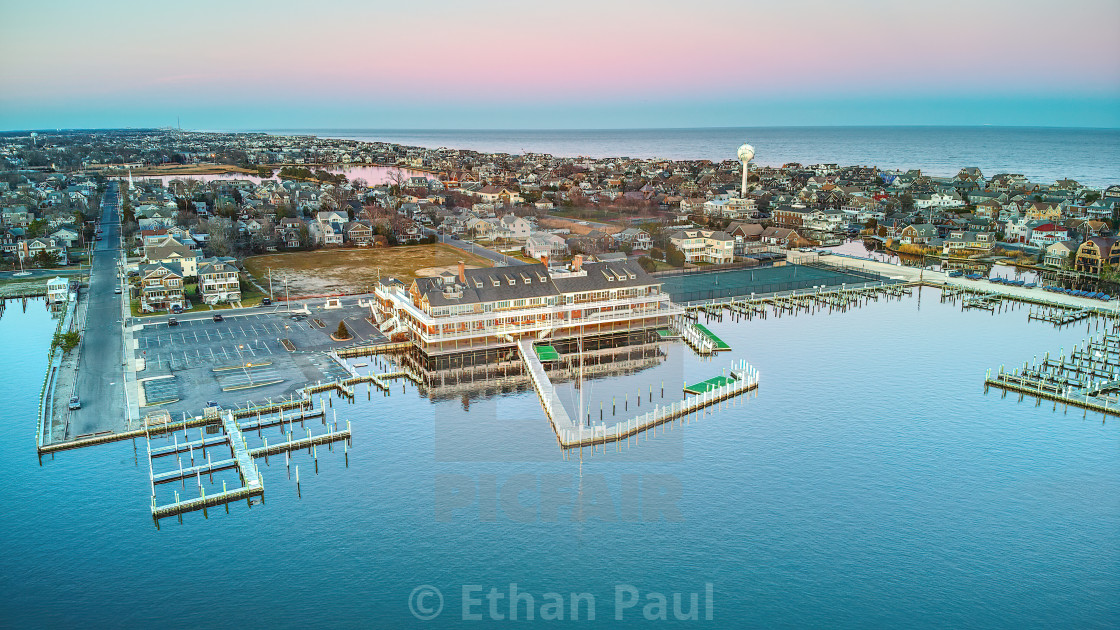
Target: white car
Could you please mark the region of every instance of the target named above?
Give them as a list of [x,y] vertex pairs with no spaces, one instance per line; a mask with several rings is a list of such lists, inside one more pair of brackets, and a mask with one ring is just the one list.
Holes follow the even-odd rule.
[[121,287],[118,286],[114,289],[114,293],[117,294],[121,294],[122,292],[122,291]]

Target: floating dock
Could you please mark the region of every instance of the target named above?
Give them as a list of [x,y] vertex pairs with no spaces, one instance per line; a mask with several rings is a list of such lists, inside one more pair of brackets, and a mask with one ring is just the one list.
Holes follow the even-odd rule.
[[705,336],[710,340],[711,340],[714,351],[727,351],[731,349],[729,345],[703,325],[697,323],[693,325]]
[[685,394],[701,395],[720,388],[734,382],[734,379],[722,375],[714,377],[693,385],[686,385],[683,390]]

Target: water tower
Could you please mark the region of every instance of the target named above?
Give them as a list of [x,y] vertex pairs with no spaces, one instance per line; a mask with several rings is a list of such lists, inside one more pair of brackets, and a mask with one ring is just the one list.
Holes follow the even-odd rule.
[[748,165],[755,155],[754,147],[748,144],[743,144],[738,148],[737,155],[743,166],[742,171],[741,198],[746,198],[747,188]]

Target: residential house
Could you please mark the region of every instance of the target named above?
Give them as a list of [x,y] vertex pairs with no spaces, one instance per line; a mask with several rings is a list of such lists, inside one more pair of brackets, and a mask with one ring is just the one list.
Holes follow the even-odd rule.
[[1079,271],[1099,274],[1103,266],[1107,265],[1114,269],[1120,268],[1120,238],[1112,237],[1094,237],[1087,240],[1078,247],[1075,264],[1075,269]]
[[529,237],[531,230],[531,224],[525,219],[512,214],[507,214],[498,219],[497,230],[497,234],[498,238],[514,240],[523,240]]
[[183,291],[184,275],[182,268],[178,263],[168,263],[159,262],[152,264],[144,264],[140,266],[141,288],[140,305],[142,311],[147,312],[166,310],[176,307],[185,308],[185,300]]
[[1057,268],[1065,268],[1069,266],[1071,252],[1076,251],[1077,247],[1073,241],[1065,241],[1051,244],[1046,249],[1044,259],[1044,265]]
[[725,232],[700,229],[688,229],[675,232],[670,236],[670,243],[684,254],[686,262],[703,262],[715,264],[722,264],[734,262],[734,238]]
[[1057,226],[1052,223],[1045,223],[1032,228],[1029,243],[1045,249],[1052,245],[1065,241],[1069,239],[1069,233],[1066,228]]
[[476,192],[471,193],[486,203],[491,203],[500,206],[521,204],[523,200],[518,192],[512,191],[507,188],[494,186],[485,186]]
[[240,283],[237,268],[232,264],[233,259],[212,258],[204,259],[198,268],[198,288],[204,303],[213,304],[241,301]]
[[628,228],[614,235],[616,241],[619,245],[628,244],[633,250],[648,251],[652,246],[652,239],[649,233],[639,228]]
[[50,236],[63,244],[65,247],[70,248],[76,247],[79,243],[80,235],[77,229],[68,227],[62,227],[55,231]]
[[899,234],[899,242],[903,244],[928,245],[934,239],[938,238],[938,231],[936,225],[926,224],[911,224],[904,228]]
[[547,256],[551,259],[560,259],[568,253],[568,247],[566,241],[558,235],[538,232],[530,235],[522,249],[524,254],[529,257],[540,260],[542,256]]
[[198,261],[200,253],[169,234],[161,238],[145,242],[144,251],[144,261],[149,264],[164,263],[178,265],[179,272],[185,277],[196,277]]
[[367,223],[359,221],[345,223],[344,232],[346,242],[359,247],[367,247],[372,245],[373,239],[373,233],[372,229]]
[[996,240],[995,233],[966,230],[953,230],[943,244],[943,253],[952,256],[966,256],[978,253],[990,253],[994,247]]
[[795,247],[806,241],[794,230],[789,228],[769,227],[764,229],[759,238],[760,242],[764,243],[788,248]]

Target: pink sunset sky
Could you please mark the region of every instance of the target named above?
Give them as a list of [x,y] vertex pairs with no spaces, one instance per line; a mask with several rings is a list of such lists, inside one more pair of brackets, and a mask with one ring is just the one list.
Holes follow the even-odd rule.
[[[893,2],[800,0],[781,2],[592,2],[532,3],[499,1],[378,3],[364,2],[44,2],[3,4],[0,10],[0,128],[135,126],[172,125],[178,115],[193,128],[233,128],[261,126],[470,127],[579,127],[616,126],[713,126],[736,124],[873,124],[880,116],[886,124],[1028,124],[1078,126],[1120,126],[1120,3],[1114,0]],[[935,120],[938,108],[910,106],[945,102],[947,120]]]

